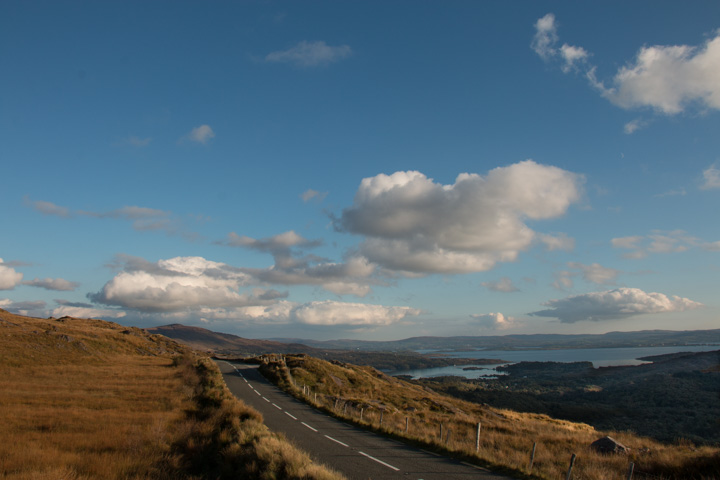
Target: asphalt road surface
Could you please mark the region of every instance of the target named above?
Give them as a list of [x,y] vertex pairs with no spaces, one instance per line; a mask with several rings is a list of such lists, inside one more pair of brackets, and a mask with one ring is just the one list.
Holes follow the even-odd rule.
[[476,466],[419,449],[356,427],[324,414],[290,396],[272,384],[259,373],[256,366],[217,361],[226,383],[232,393],[262,414],[266,425],[273,431],[282,433],[294,444],[309,454],[313,460],[331,467],[351,480],[412,479],[418,480],[491,479],[496,480],[510,478],[498,475]]

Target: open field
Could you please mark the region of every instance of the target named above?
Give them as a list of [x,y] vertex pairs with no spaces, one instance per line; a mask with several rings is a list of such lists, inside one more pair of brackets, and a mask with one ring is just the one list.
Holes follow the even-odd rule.
[[307,456],[267,430],[259,414],[235,399],[227,390],[214,363],[169,339],[104,321],[69,318],[41,319],[22,317],[0,310],[0,447],[0,478],[11,480],[151,479],[246,478],[270,479],[285,478],[338,479],[342,477],[311,463]]
[[[549,479],[565,478],[572,454],[578,455],[571,478],[594,479],[625,479],[630,463],[634,464],[636,478],[685,478],[705,479],[720,478],[720,449],[712,446],[699,447],[685,441],[674,444],[665,444],[627,432],[601,431],[586,424],[554,419],[546,415],[521,413],[464,401],[436,393],[431,389],[388,376],[372,368],[325,361],[302,355],[265,356],[261,371],[287,390],[334,415],[343,417],[389,435],[404,437],[420,444],[511,473]],[[601,455],[588,447],[593,442],[607,434],[631,449],[629,455]],[[530,470],[530,453],[535,442],[537,447],[533,466]],[[479,449],[475,448],[478,422],[481,426]]]

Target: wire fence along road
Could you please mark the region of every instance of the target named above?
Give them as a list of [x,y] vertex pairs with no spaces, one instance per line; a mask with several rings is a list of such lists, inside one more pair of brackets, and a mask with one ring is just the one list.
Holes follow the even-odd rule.
[[296,445],[310,454],[313,460],[324,464],[340,472],[351,480],[409,479],[428,480],[481,479],[494,479],[511,478],[497,475],[479,467],[442,456],[407,445],[398,441],[380,436],[326,415],[297,400],[273,385],[260,375],[256,366],[219,361],[219,365],[227,385],[232,393],[257,410],[263,415],[266,425],[273,431],[282,433]]

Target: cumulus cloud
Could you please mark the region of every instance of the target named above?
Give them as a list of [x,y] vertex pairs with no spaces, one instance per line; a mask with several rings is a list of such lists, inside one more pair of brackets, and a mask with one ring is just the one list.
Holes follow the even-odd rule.
[[651,234],[646,236],[639,236],[621,237],[612,239],[611,243],[613,247],[622,249],[631,250],[623,255],[623,258],[634,259],[646,258],[650,254],[663,254],[683,252],[691,248],[702,245],[703,242],[697,238],[690,236],[685,232],[681,230],[667,232],[661,231],[655,231]]
[[492,291],[499,292],[506,292],[506,293],[519,291],[519,289],[515,286],[510,278],[506,277],[502,277],[501,279],[495,282],[485,282],[481,283],[481,285]]
[[357,326],[386,326],[402,320],[409,316],[419,315],[422,311],[404,306],[400,307],[329,301],[316,301],[296,307],[292,313],[293,318],[299,323],[311,325],[334,325]]
[[329,46],[323,41],[307,42],[309,41],[301,41],[296,45],[286,50],[272,52],[265,56],[265,62],[276,63],[286,63],[295,65],[301,67],[313,67],[333,63],[348,57],[352,54],[352,50],[350,46],[346,45],[336,46]]
[[530,315],[556,318],[565,323],[574,323],[580,321],[599,321],[621,319],[643,314],[654,314],[685,311],[702,307],[701,303],[677,296],[667,296],[661,293],[648,293],[636,288],[620,288],[612,290],[571,296],[564,299],[552,300],[543,304],[550,309],[530,313]]
[[539,241],[545,245],[548,251],[554,251],[558,250],[563,251],[573,251],[575,244],[575,240],[563,233],[557,235],[539,234],[537,236]]
[[73,291],[79,287],[79,283],[70,281],[60,278],[52,279],[54,278],[48,278],[40,279],[36,278],[30,281],[23,282],[23,285],[25,285],[42,288],[47,290],[60,291]]
[[584,280],[592,283],[610,285],[614,284],[617,276],[622,271],[610,268],[604,267],[597,263],[594,263],[590,265],[586,265],[575,262],[569,262],[568,265],[571,268],[580,270]]
[[14,270],[12,267],[7,264],[6,265],[1,257],[0,260],[0,290],[11,290],[15,288],[22,280],[23,274]]
[[[612,103],[624,109],[649,108],[666,115],[682,113],[689,105],[697,104],[702,108],[720,109],[720,29],[701,46],[675,45],[665,46],[659,45],[642,47],[633,61],[620,68],[607,86],[597,76],[597,68],[586,61],[591,54],[581,47],[567,45],[557,46],[559,39],[554,15],[547,14],[535,23],[536,33],[530,46],[544,61],[561,61],[561,68],[565,73],[582,70],[591,85]],[[630,122],[625,128],[626,133],[633,133],[643,124]]]
[[475,321],[475,323],[484,329],[499,330],[505,330],[517,326],[517,322],[515,318],[511,317],[507,317],[501,313],[489,313],[485,314],[476,314],[470,315]]
[[709,189],[713,189],[720,188],[720,169],[713,165],[704,170],[703,173],[704,183],[700,188],[704,190]]
[[363,179],[356,193],[353,206],[343,210],[340,218],[332,218],[337,230],[365,236],[359,250],[369,261],[394,271],[418,274],[435,273],[465,273],[489,270],[498,262],[514,260],[537,240],[542,240],[524,221],[555,218],[565,214],[570,205],[580,199],[583,177],[556,167],[542,165],[529,160],[492,170],[485,176],[467,173],[460,174],[453,185],[441,185],[417,171],[396,172]]
[[306,239],[292,230],[269,238],[257,239],[230,233],[225,241],[216,242],[227,246],[247,248],[271,254],[274,259],[274,265],[268,268],[259,269],[243,268],[242,270],[260,282],[272,284],[295,285],[318,285],[331,292],[340,295],[350,294],[358,296],[366,296],[370,291],[370,283],[375,281],[368,278],[375,272],[375,267],[364,258],[355,256],[348,259],[343,263],[332,262],[326,259],[310,255],[304,255],[295,249],[300,248],[312,248],[322,245],[322,241]]
[[215,137],[215,133],[209,125],[204,124],[199,126],[192,129],[187,136],[188,139],[197,143],[206,144],[210,140]]
[[[102,291],[88,295],[93,302],[136,310],[143,312],[167,312],[204,307],[235,307],[249,305],[261,305],[268,301],[259,299],[257,295],[238,292],[238,288],[249,283],[250,277],[234,268],[222,263],[210,261],[200,257],[177,257],[165,260],[160,260],[154,264],[141,259],[127,262],[124,269],[102,287]],[[119,258],[120,263],[124,262],[126,258]]]

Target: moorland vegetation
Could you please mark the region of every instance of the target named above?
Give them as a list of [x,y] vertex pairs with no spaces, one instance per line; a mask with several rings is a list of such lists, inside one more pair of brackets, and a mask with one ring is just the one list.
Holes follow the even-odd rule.
[[342,476],[311,462],[310,458],[267,429],[263,424],[261,415],[238,400],[228,391],[216,365],[211,360],[167,338],[109,322],[66,317],[43,319],[22,317],[0,309],[0,478],[9,480],[164,479],[192,480],[201,478],[300,479],[339,480]]

